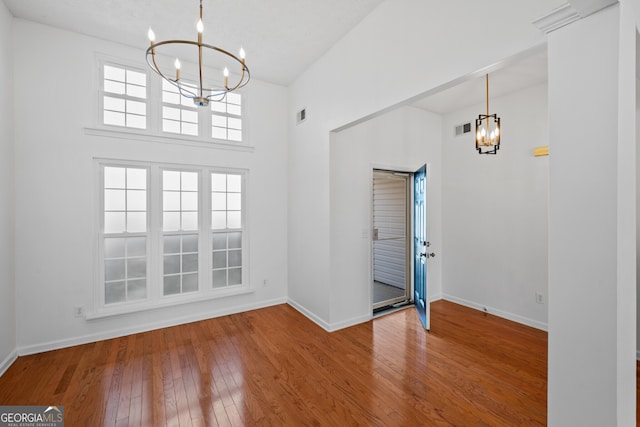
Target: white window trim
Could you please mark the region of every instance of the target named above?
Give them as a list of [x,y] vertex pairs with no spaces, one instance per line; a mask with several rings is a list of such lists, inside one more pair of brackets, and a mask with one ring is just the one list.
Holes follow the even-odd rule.
[[[250,172],[246,169],[227,168],[207,165],[175,164],[100,158],[94,158],[96,197],[95,233],[96,239],[93,296],[93,310],[84,316],[88,320],[144,311],[237,295],[252,293],[256,290],[250,280],[249,239],[247,191]],[[147,220],[149,232],[147,258],[147,298],[143,300],[129,301],[107,306],[104,301],[104,244],[103,221],[104,204],[102,171],[104,166],[148,168],[148,213]],[[199,255],[198,260],[199,290],[195,292],[163,296],[162,251],[162,198],[161,173],[162,169],[175,169],[200,172],[199,186],[199,231]],[[212,261],[211,256],[211,173],[238,174],[242,176],[242,214],[243,218],[242,239],[242,284],[221,288],[213,288],[211,284]]]
[[[98,80],[95,85],[97,96],[96,110],[93,124],[85,127],[84,131],[87,135],[111,137],[119,139],[151,141],[155,142],[186,145],[240,151],[253,151],[254,147],[251,145],[249,131],[248,106],[250,97],[247,89],[239,92],[242,96],[242,142],[235,142],[211,137],[211,107],[202,107],[198,109],[198,119],[199,133],[197,137],[193,136],[162,132],[162,79],[149,69],[145,62],[127,60],[96,53],[94,75]],[[104,124],[102,119],[103,111],[103,88],[104,82],[103,73],[105,64],[147,73],[147,113],[146,117],[147,129],[141,129],[121,127]],[[191,81],[197,81],[196,77],[184,72],[183,79]],[[208,69],[208,72],[215,73],[220,71]]]

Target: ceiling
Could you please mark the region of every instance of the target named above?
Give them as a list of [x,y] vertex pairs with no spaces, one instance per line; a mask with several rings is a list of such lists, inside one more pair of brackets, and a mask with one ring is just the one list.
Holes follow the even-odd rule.
[[[516,61],[510,62],[489,74],[489,80],[490,100],[513,92],[547,82],[547,51],[545,47]],[[440,114],[445,114],[485,102],[485,77],[483,73],[480,77],[470,78],[450,88],[422,98],[412,104],[415,107]]]
[[[242,45],[247,53],[247,62],[254,78],[278,84],[288,85],[384,0],[203,0],[204,14],[204,42],[236,53]],[[3,0],[14,16],[71,31],[136,47],[143,52],[148,48],[147,29],[152,26],[158,40],[175,39],[195,40],[199,4],[198,0]]]
[[[247,51],[247,62],[254,78],[287,86],[379,5],[383,0],[203,0],[204,12],[204,41],[234,52],[242,46]],[[196,40],[195,24],[198,16],[199,0],[3,0],[11,12],[16,17],[99,38],[125,44],[141,50],[141,57],[148,46],[147,29],[152,26],[158,40],[175,39]],[[492,72],[490,76],[490,98],[545,82],[547,77],[546,50],[540,50],[532,55]],[[416,101],[411,105],[439,114],[444,114],[484,102],[484,76],[464,80],[455,86]]]

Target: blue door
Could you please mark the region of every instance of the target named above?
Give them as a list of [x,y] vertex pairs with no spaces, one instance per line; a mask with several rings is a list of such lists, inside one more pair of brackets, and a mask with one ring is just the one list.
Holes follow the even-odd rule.
[[429,308],[426,295],[427,273],[426,260],[430,256],[427,251],[429,244],[427,240],[426,227],[426,164],[414,173],[414,234],[413,238],[414,242],[413,246],[414,260],[414,303],[421,321],[425,329],[429,329]]

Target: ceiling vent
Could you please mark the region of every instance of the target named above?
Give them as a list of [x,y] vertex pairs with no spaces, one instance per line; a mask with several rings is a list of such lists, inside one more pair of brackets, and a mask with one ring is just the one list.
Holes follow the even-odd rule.
[[458,136],[472,132],[471,131],[471,123],[469,122],[470,123],[466,123],[459,125],[455,126],[455,130],[454,132],[455,136]]
[[306,108],[304,108],[299,111],[298,111],[296,115],[297,123],[298,125],[306,120]]

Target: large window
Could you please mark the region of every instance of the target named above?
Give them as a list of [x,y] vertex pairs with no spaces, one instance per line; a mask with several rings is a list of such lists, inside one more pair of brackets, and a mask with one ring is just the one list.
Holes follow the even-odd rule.
[[126,312],[247,291],[250,289],[247,274],[244,196],[246,192],[246,173],[185,165],[141,164],[130,162],[119,164],[98,161],[101,201],[100,205],[99,258],[100,271],[98,275],[96,306],[96,313]]
[[[246,121],[244,115],[246,104],[244,95],[236,92],[229,93],[221,99],[210,101],[209,108],[197,107],[192,100],[182,95],[177,87],[153,73],[148,73],[143,66],[138,67],[113,63],[111,58],[99,59],[101,84],[100,97],[100,131],[115,127],[121,132],[128,132],[135,136],[149,135],[159,137],[165,143],[167,136],[178,142],[182,140],[187,141],[205,142],[225,146],[239,146],[246,145]],[[190,80],[183,81],[196,91],[195,79],[192,75]]]

